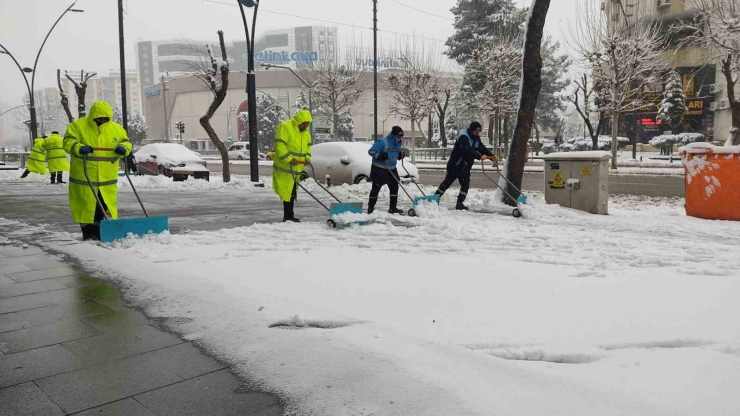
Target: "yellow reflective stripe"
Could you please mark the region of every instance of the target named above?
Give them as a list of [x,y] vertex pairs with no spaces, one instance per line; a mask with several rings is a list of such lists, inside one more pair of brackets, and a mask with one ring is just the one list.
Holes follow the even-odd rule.
[[61,147],[54,147],[52,148],[48,148],[45,150],[65,150]]
[[29,161],[30,160],[41,162],[45,162],[46,161],[42,159],[38,159],[31,157],[29,157]]
[[386,165],[381,164],[377,163],[372,163],[372,165],[383,169],[388,169],[390,168]]
[[[91,182],[92,186],[96,187],[113,185],[117,184],[117,180],[118,179],[104,182]],[[88,182],[85,180],[81,180],[74,178],[70,177],[68,182],[80,185],[88,185]]]
[[303,157],[310,156],[310,153],[305,153],[289,152],[292,155],[296,157]]
[[31,153],[36,153],[44,155],[47,153],[35,150],[31,150]]
[[59,159],[63,158],[66,159],[66,156],[55,156],[53,157],[47,157],[46,160]]
[[288,173],[294,175],[296,174],[296,172],[292,170],[288,169],[273,165],[273,170],[276,170],[281,172]]
[[129,142],[131,141],[127,138],[123,138],[125,139],[121,139],[119,143]]
[[291,157],[292,152],[289,152],[279,158],[282,160],[283,160],[287,159],[290,155]]
[[286,141],[282,139],[277,138],[276,137],[275,142],[280,142],[287,145],[287,142]]

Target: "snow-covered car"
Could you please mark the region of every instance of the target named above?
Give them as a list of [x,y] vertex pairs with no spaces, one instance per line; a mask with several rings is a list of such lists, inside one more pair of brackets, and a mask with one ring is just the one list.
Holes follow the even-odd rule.
[[[365,142],[326,142],[312,146],[312,164],[318,181],[323,179],[330,174],[332,184],[357,184],[369,181],[372,159],[368,152],[372,144]],[[419,181],[419,171],[409,160],[404,160],[403,166],[399,160],[397,168],[401,181],[407,184],[412,179]],[[311,168],[307,167],[303,174],[303,178],[307,178],[311,172]]]
[[156,143],[143,146],[134,155],[138,165],[138,171],[139,175],[164,175],[168,177],[172,177],[174,181],[184,181],[190,176],[196,179],[202,179],[209,180],[209,171],[206,166],[207,163],[198,155],[184,146],[176,143]]

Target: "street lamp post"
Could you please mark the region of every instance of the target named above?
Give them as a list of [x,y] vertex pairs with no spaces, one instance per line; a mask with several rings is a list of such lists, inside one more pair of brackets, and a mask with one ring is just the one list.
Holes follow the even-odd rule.
[[237,108],[237,107],[236,103],[233,103],[229,110],[227,114],[227,139],[230,143],[232,139],[232,132],[230,120],[231,114],[234,113]]
[[[10,56],[18,68],[20,70],[26,84],[29,95],[30,104],[29,108],[30,114],[31,145],[33,145],[33,141],[37,135],[37,121],[34,94],[35,78],[38,61],[41,53],[50,35],[64,15],[68,12],[85,12],[82,10],[73,8],[77,1],[74,1],[59,17],[48,32],[38,51],[35,59],[33,68],[26,67],[22,67],[16,59],[4,45],[0,44],[0,53]],[[32,73],[32,77],[30,86],[27,77],[26,73]]]
[[[265,63],[263,62],[259,64],[269,70],[271,68],[285,69],[291,72],[308,90],[309,111],[313,110],[312,100],[311,85],[294,71],[291,67],[287,66],[271,64],[272,63]],[[311,122],[310,129],[312,136],[314,132],[314,124],[316,124]]]
[[[256,22],[259,4],[259,0],[237,0],[241,14],[245,31],[248,56],[248,68],[246,88],[248,99],[249,137],[250,143],[250,172],[252,182],[259,183],[259,172],[258,161],[259,157],[258,150],[257,124],[256,107],[256,84],[254,68],[254,47]],[[249,29],[244,9],[244,7],[250,8],[254,8],[251,35]]]

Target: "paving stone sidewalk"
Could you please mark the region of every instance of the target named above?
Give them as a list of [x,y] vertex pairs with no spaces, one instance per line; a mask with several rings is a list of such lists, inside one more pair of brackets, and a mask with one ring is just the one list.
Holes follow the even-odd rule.
[[86,275],[73,265],[34,247],[0,246],[0,415],[169,415],[280,415],[284,409],[275,395],[252,391],[223,364],[206,355],[191,344],[165,331],[155,322],[150,321],[141,313],[125,305],[116,287],[98,278]]

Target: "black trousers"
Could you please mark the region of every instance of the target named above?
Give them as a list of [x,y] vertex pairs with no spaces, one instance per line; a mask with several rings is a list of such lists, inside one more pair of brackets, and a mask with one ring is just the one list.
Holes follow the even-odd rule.
[[368,210],[372,212],[377,202],[378,196],[380,191],[383,186],[387,185],[390,192],[390,208],[395,210],[397,206],[399,185],[397,180],[398,176],[398,173],[396,169],[391,170],[378,168],[374,166],[371,169],[371,174],[372,188],[370,194],[368,205]]
[[294,211],[294,204],[297,197],[297,184],[294,185],[292,192],[290,201],[287,202],[283,201],[284,209],[284,220],[290,220],[295,218]]
[[63,172],[59,171],[61,172],[50,172],[51,182],[51,183],[55,183],[55,181],[59,183],[63,183],[63,177],[62,179]]
[[456,179],[460,184],[461,188],[457,200],[457,204],[461,204],[466,200],[470,185],[470,172],[461,172],[452,170],[448,170],[443,182],[439,186],[435,194],[443,195],[446,191],[454,182]]
[[[104,213],[99,204],[98,205],[96,201],[96,208],[94,216],[94,224],[81,224],[81,228],[83,236],[83,240],[100,240],[100,223],[105,217]],[[101,194],[98,192],[98,197],[105,211],[108,211],[108,208]]]

